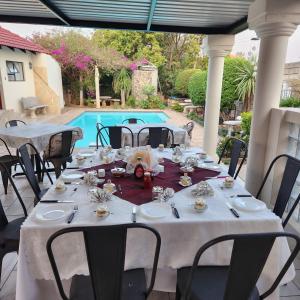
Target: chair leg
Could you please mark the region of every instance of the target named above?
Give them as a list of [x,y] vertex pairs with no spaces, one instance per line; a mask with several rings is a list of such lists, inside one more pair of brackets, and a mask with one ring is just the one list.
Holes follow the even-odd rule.
[[181,295],[180,291],[178,287],[178,285],[176,285],[176,296],[175,300],[181,300]]
[[6,253],[7,252],[5,252],[2,250],[0,250],[0,284],[1,282],[2,268],[3,259]]
[[8,176],[6,172],[5,171],[1,171],[2,180],[4,188],[5,194],[7,194],[8,182]]

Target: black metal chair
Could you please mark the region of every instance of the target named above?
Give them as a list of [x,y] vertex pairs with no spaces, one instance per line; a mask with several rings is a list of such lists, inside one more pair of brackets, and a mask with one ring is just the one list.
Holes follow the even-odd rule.
[[[128,224],[107,226],[94,226],[65,228],[53,234],[49,239],[47,243],[47,251],[50,262],[61,297],[65,300],[81,299],[88,300],[98,300],[102,299],[117,300],[133,300],[146,299],[152,290],[154,285],[161,242],[160,234],[154,229],[143,224],[137,224],[132,223]],[[73,276],[70,291],[70,295],[68,298],[64,291],[56,263],[52,250],[52,243],[57,238],[67,233],[82,232],[83,234],[90,276],[78,275]],[[143,229],[152,232],[156,240],[155,255],[154,255],[151,279],[148,287],[146,287],[146,281],[144,269],[135,269],[124,271],[124,267],[126,247],[127,231],[132,228],[139,229]]]
[[17,156],[11,154],[11,152],[8,147],[6,143],[3,139],[0,138],[0,145],[2,144],[4,147],[7,153],[7,154],[0,156],[0,163],[2,163],[7,168],[8,172],[7,172],[2,168],[0,166],[1,175],[4,188],[5,194],[7,194],[8,181],[9,181],[8,175],[11,175],[12,173],[12,167],[17,165],[18,164],[18,160]]
[[146,123],[141,119],[137,118],[129,118],[124,120],[123,120],[122,124],[138,124],[136,123],[140,122],[144,124]]
[[[228,139],[223,148],[221,154],[219,158],[218,165],[221,162],[225,154],[229,154],[227,153],[230,152],[230,161],[228,170],[228,174],[235,179],[236,179],[247,157],[247,153],[248,149],[247,144],[243,141],[239,139],[232,137]],[[240,158],[242,159],[239,165],[239,162]],[[228,148],[231,148],[231,151],[228,150]]]
[[21,126],[26,125],[27,125],[24,121],[20,120],[10,120],[6,122],[5,125],[6,128],[11,127],[15,127],[21,125]]
[[[266,182],[276,162],[281,158],[285,158],[287,159],[277,197],[273,211],[278,217],[282,218],[288,203],[294,186],[300,170],[300,160],[297,159],[291,156],[286,154],[282,154],[274,158],[269,167],[264,178],[260,187],[257,193],[256,198],[260,199],[259,198]],[[285,227],[293,213],[298,204],[300,200],[300,193],[292,206],[283,222],[283,227]]]
[[1,201],[0,202],[0,282],[1,280],[1,275],[2,265],[3,259],[5,255],[11,252],[18,252],[19,246],[20,232],[20,228],[27,216],[27,211],[23,201],[19,193],[17,188],[14,183],[9,171],[4,164],[0,162],[0,167],[7,175],[8,179],[10,182],[21,206],[25,217],[20,217],[12,221],[8,222],[7,218],[4,211]]
[[183,130],[184,128],[187,132],[190,138],[192,138],[192,134],[194,127],[194,122],[188,122],[187,124],[183,126]]
[[[246,300],[259,300],[264,299],[274,292],[300,250],[300,238],[293,234],[281,232],[273,233],[241,234],[221,236],[204,244],[197,252],[192,266],[182,268],[177,271],[177,279],[176,300],[198,300],[202,299],[225,300],[241,299]],[[269,290],[260,295],[256,287],[257,282],[276,239],[285,237],[294,240],[296,243],[290,256]],[[200,258],[207,249],[215,245],[226,241],[233,241],[233,248],[229,266],[198,266]]]
[[42,174],[46,173],[49,180],[52,185],[53,182],[43,160],[41,158],[37,149],[31,143],[27,143],[17,148],[17,155],[22,169],[34,193],[35,197],[34,204],[36,205],[41,199],[48,189],[41,189],[35,174],[34,165],[34,159],[38,170],[40,167]]
[[50,162],[54,165],[54,169],[48,169],[48,171],[54,171],[57,179],[61,175],[61,171],[67,168],[67,162],[72,162],[72,155],[75,144],[74,137],[79,133],[75,130],[67,130],[65,131],[59,132],[51,136],[49,142],[48,148],[44,152],[43,158],[45,162]]
[[[138,132],[137,139],[137,145],[140,146],[140,134],[144,131],[148,131],[149,135],[147,141],[147,145],[149,145],[153,148],[157,148],[160,144],[164,144],[165,148],[169,145],[174,145],[174,134],[172,130],[167,127],[144,127]],[[168,141],[171,139],[171,142]]]
[[[122,136],[123,130],[127,130],[129,132],[131,139],[131,145],[133,148],[134,142],[134,137],[132,132],[131,129],[125,126],[104,126],[98,130],[96,138],[96,148],[98,149],[99,145],[99,141],[102,147],[103,147],[110,144],[113,149],[117,149],[122,148]],[[106,134],[108,138],[107,140],[106,138]]]

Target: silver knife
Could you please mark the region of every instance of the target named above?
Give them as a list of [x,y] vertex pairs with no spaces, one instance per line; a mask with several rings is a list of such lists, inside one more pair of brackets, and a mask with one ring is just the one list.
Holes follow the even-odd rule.
[[237,218],[239,218],[240,217],[236,210],[235,210],[229,202],[226,202],[226,204],[229,209],[233,215]]
[[136,223],[136,207],[135,205],[132,209],[132,222],[135,223]]
[[40,203],[74,203],[74,201],[72,200],[40,200]]

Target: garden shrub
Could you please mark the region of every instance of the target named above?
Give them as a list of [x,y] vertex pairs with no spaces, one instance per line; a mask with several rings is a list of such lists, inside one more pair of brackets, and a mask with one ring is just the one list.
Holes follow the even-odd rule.
[[135,108],[137,106],[136,101],[136,99],[131,95],[130,95],[127,100],[126,102],[127,106],[132,107],[130,108]]
[[[237,84],[236,81],[239,75],[237,71],[238,68],[245,64],[250,64],[250,62],[243,58],[239,57],[226,57],[224,64],[224,70],[222,87],[221,104],[221,110],[230,109],[234,106],[234,101],[239,99],[236,89]],[[194,105],[204,105],[205,102],[206,92],[207,72],[203,71],[198,71],[190,77],[188,88],[188,93]]]
[[252,118],[252,112],[243,112],[241,115],[241,129],[243,130],[243,134],[248,135],[250,135],[250,131]]
[[190,78],[188,86],[188,94],[191,99],[193,103],[193,105],[202,105],[202,107],[205,103],[206,91],[207,75],[207,71],[197,71],[197,72],[193,74]]
[[178,103],[176,103],[170,107],[172,108],[170,109],[174,110],[178,112],[183,112],[184,109],[185,108]]
[[295,97],[288,97],[290,98],[282,99],[280,102],[280,107],[300,107],[300,99]]
[[201,70],[197,69],[187,69],[178,73],[178,74],[175,81],[175,89],[176,93],[184,97],[187,96],[188,96],[188,87],[189,81],[192,75]]
[[203,115],[200,115],[196,112],[191,112],[186,116],[190,119],[194,121],[203,126],[204,124],[204,119]]
[[147,99],[141,100],[140,103],[140,108],[145,109],[164,109],[165,107],[164,103],[163,102],[160,98],[159,96],[151,96]]

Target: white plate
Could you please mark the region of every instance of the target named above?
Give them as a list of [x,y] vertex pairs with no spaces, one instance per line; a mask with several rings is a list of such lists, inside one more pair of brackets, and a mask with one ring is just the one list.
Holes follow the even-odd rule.
[[54,205],[48,206],[42,206],[38,207],[36,212],[35,215],[36,219],[40,221],[50,221],[48,222],[60,220],[66,217],[69,210],[70,211],[71,211],[71,207],[68,208],[59,206],[59,207],[54,208],[56,207]]
[[140,210],[143,215],[149,218],[155,218],[155,219],[159,218],[163,218],[169,215],[170,215],[171,211],[170,205],[165,203],[152,202],[150,203],[144,204],[140,206]]
[[237,209],[245,211],[249,211],[253,212],[260,211],[266,209],[266,204],[263,202],[252,197],[238,198],[238,197],[233,199],[232,203]]
[[67,173],[63,173],[61,176],[62,180],[66,182],[70,182],[78,180],[83,178],[85,174],[84,172],[75,171],[77,172]]

